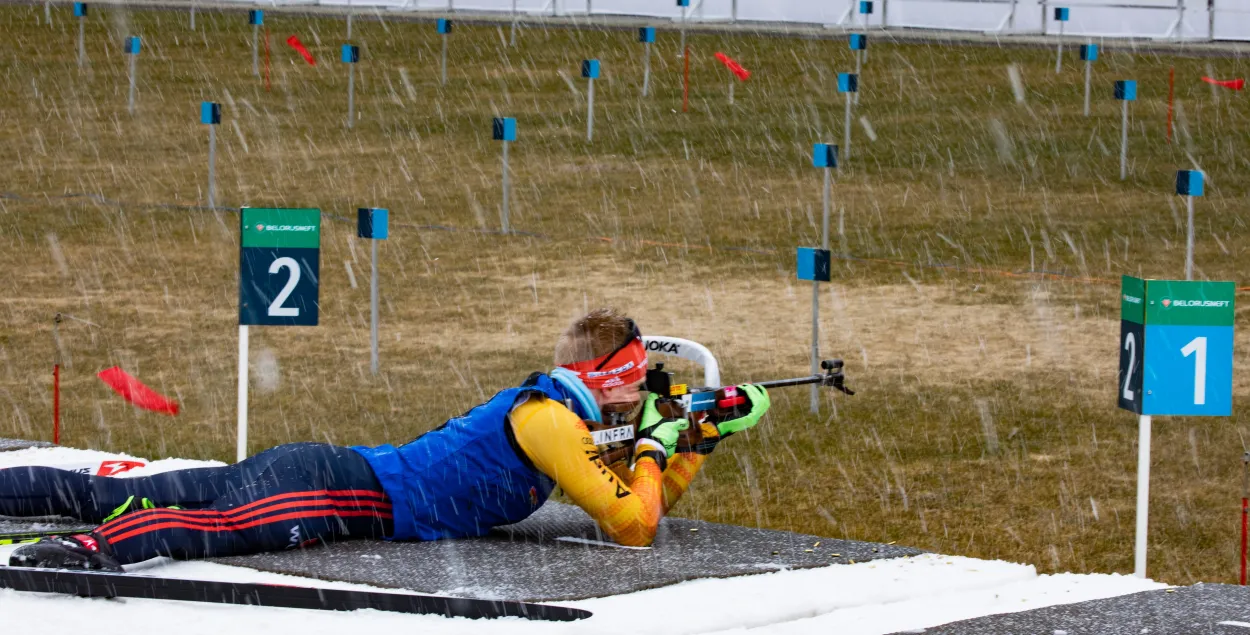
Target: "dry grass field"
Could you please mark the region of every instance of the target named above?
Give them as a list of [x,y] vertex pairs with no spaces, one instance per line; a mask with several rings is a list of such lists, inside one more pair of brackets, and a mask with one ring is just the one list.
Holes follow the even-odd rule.
[[[821,174],[809,165],[811,142],[841,142],[843,105],[835,73],[854,69],[845,40],[693,34],[691,113],[681,113],[677,34],[663,31],[653,51],[653,96],[640,100],[641,46],[630,29],[522,27],[516,48],[507,47],[507,26],[460,24],[452,35],[449,85],[438,85],[439,39],[431,23],[358,18],[357,122],[345,127],[347,70],[338,60],[343,20],[268,12],[273,88],[251,74],[250,34],[244,12],[201,11],[194,33],[184,12],[93,6],[86,28],[87,68],[78,70],[71,10],[57,5],[50,27],[40,6],[3,5],[0,25],[0,298],[0,436],[50,439],[54,313],[73,315],[60,329],[65,443],[151,457],[234,458],[239,205],[322,208],[320,327],[252,329],[251,450],[300,439],[350,444],[405,441],[549,364],[555,334],[584,309],[608,303],[630,310],[646,332],[696,338],[718,354],[730,382],[806,374],[811,288],[794,279],[793,247],[819,244]],[[1240,93],[1213,93],[1198,76],[1245,76],[1246,60],[1143,54],[1108,43],[1094,69],[1094,116],[1082,117],[1082,73],[1073,53],[1056,76],[1053,49],[902,44],[875,38],[864,71],[851,155],[835,183],[835,281],[823,290],[823,350],[844,358],[856,397],[828,396],[820,416],[808,415],[804,389],[778,390],[766,424],[721,446],[676,515],[915,546],[936,551],[1035,563],[1042,571],[1131,572],[1136,448],[1136,417],[1115,408],[1118,275],[1182,277],[1184,202],[1171,194],[1174,170],[1199,166],[1208,174],[1208,195],[1198,202],[1198,277],[1250,281],[1247,247],[1247,105]],[[1234,581],[1241,474],[1250,420],[1239,407],[1232,419],[1156,418],[1151,519],[1151,577],[1174,583]],[[354,237],[356,207],[390,208],[393,233],[381,247],[381,374],[369,373],[368,245]],[[93,374],[117,364],[183,404],[177,418],[136,411],[114,396]],[[492,116],[516,116],[520,135],[511,151],[514,236],[498,234],[500,146],[489,138]],[[1142,98],[1132,106],[1130,178],[1118,180],[1119,104],[1109,98],[1113,79],[1138,79]],[[207,131],[197,120],[201,100],[220,101],[217,210],[205,210]],[[585,142],[585,86],[578,63],[601,58],[594,143]],[[128,115],[124,35],[142,35],[136,115]],[[754,73],[727,104],[728,74],[711,56],[726,51]],[[1178,139],[1164,141],[1168,70],[1177,75]],[[1244,332],[1237,339],[1235,404],[1250,397]],[[320,62],[310,68],[282,42],[297,33]],[[1024,102],[1016,102],[1007,69],[1015,63],[1024,82]]]

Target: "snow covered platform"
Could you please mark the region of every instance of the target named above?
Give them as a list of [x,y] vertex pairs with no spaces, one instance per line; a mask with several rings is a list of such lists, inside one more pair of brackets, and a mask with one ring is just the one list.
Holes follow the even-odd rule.
[[[91,600],[0,589],[0,631],[5,635],[90,632],[105,624],[124,624],[127,635],[167,635],[173,624],[180,635],[260,632],[337,635],[347,632],[387,632],[438,635],[636,634],[641,622],[650,635],[737,635],[749,630],[754,635],[934,633],[1141,633],[1205,633],[1250,635],[1250,602],[1244,589],[1209,584],[1165,592],[1166,585],[1129,576],[1096,574],[1039,575],[1031,565],[931,554],[897,557],[894,546],[833,542],[811,536],[666,520],[658,544],[675,546],[672,554],[598,546],[584,541],[598,538],[579,529],[587,520],[562,506],[552,506],[530,520],[484,539],[424,544],[448,547],[439,560],[407,569],[406,576],[439,576],[421,584],[439,595],[470,596],[505,595],[515,589],[517,570],[556,589],[586,589],[615,578],[631,579],[630,585],[659,587],[556,603],[592,611],[592,618],[573,623],[536,623],[516,619],[472,620],[368,611],[334,612],[148,600]],[[277,574],[241,558],[231,566],[215,562],[158,560],[126,567],[131,575],[374,590],[379,586],[412,586],[405,581],[364,584]],[[426,554],[402,549],[419,545],[359,541],[290,555],[330,557],[346,569],[379,568],[383,552],[419,564]],[[128,456],[53,446],[0,453],[0,468],[19,465],[67,466]],[[731,577],[637,582],[647,569],[668,569],[677,564],[733,570]],[[126,477],[220,463],[165,458],[120,475]],[[566,551],[584,569],[563,565]],[[0,546],[1,563],[17,546]]]
[[909,633],[922,632],[931,635],[997,635],[1005,633],[1065,633],[1072,635],[1091,633],[1102,635],[1138,635],[1142,633],[1205,633],[1215,635],[1250,635],[1250,587],[1215,584],[1198,584],[1190,587],[1147,591],[1117,597],[1049,607],[1016,613],[1001,614],[961,621]]
[[22,450],[32,448],[42,448],[53,447],[53,444],[41,441],[33,441],[18,439],[0,438],[0,452]]
[[652,548],[627,548],[605,541],[594,522],[579,507],[550,501],[526,521],[498,529],[485,538],[458,541],[412,542],[347,541],[324,547],[220,559],[216,562],[273,572],[431,593],[449,590],[461,597],[545,602],[611,596],[703,578],[718,578],[911,556],[923,553],[916,549],[673,518],[664,518]]

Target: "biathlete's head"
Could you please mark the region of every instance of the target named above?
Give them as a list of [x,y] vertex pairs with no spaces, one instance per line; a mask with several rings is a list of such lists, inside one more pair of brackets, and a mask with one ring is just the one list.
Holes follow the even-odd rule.
[[607,404],[639,404],[642,397],[641,392],[647,369],[647,356],[641,334],[634,321],[615,309],[604,308],[593,311],[574,322],[558,339],[555,350],[555,364],[574,372],[588,388],[601,408]]

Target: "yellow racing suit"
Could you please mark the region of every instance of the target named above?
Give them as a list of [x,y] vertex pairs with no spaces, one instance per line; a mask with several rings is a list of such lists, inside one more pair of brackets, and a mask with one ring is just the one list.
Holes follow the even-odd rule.
[[[653,540],[660,520],[685,492],[706,458],[703,454],[692,452],[673,454],[664,471],[652,456],[639,457],[632,470],[627,466],[611,469],[600,460],[599,451],[585,423],[560,402],[540,396],[532,396],[512,410],[510,419],[516,441],[534,467],[554,480],[570,498],[594,519],[607,536],[623,546],[649,546]],[[713,439],[719,436],[715,426],[702,423],[701,430],[705,439]]]

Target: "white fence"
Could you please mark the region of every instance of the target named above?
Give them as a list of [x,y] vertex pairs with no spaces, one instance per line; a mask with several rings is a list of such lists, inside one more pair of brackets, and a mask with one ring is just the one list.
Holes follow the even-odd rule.
[[[1053,9],[1060,6],[1070,8],[1070,21],[1063,25],[1065,35],[1197,40],[1250,40],[1250,0],[1079,0],[1070,3],[1051,0],[874,0],[874,13],[867,18],[870,28],[922,28],[1008,34],[1056,34],[1061,24],[1053,20]],[[376,7],[400,11],[479,11],[564,16],[593,14],[650,17],[679,21],[682,15],[674,0],[260,0],[259,4]],[[862,24],[865,16],[857,13],[858,0],[691,0],[688,19],[694,22],[763,22],[850,26]],[[238,0],[252,5],[254,0]]]

